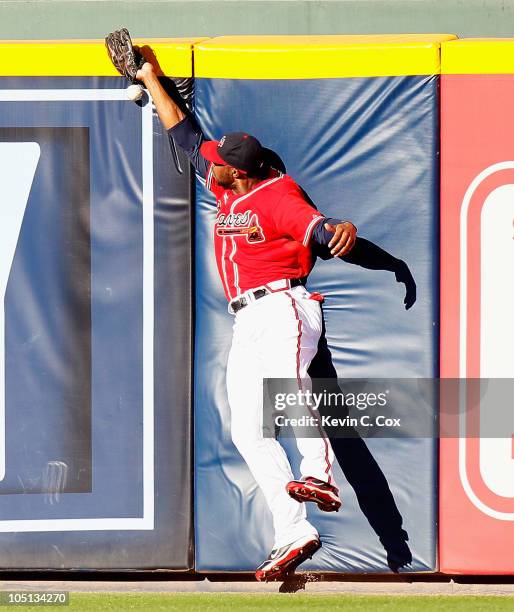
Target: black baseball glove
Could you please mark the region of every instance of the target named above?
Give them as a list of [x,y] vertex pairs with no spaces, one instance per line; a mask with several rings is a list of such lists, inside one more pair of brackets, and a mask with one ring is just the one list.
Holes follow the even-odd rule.
[[113,64],[119,73],[133,83],[137,82],[136,76],[137,72],[144,64],[145,60],[141,53],[134,47],[129,32],[125,27],[109,34],[105,39],[106,49]]

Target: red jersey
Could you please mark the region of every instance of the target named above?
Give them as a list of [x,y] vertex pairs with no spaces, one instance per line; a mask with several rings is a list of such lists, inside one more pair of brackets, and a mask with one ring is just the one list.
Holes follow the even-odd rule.
[[309,274],[313,266],[313,258],[310,246],[312,231],[324,216],[306,201],[298,185],[287,175],[277,173],[260,182],[250,191],[242,196],[220,186],[214,178],[211,163],[207,174],[206,185],[217,197],[217,212],[214,230],[214,241],[217,266],[228,301],[249,289],[258,287],[276,280],[303,278]]

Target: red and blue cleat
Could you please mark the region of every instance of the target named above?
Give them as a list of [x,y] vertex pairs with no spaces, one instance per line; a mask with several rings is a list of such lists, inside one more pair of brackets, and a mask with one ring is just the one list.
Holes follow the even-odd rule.
[[257,569],[255,573],[256,580],[264,582],[284,579],[294,573],[295,569],[302,563],[313,556],[322,546],[318,537],[314,535],[309,535],[298,539],[288,545],[278,548],[272,550],[269,556]]
[[338,488],[324,481],[311,477],[306,477],[305,479],[290,481],[286,486],[286,490],[291,497],[299,502],[313,502],[317,504],[320,510],[327,512],[338,511],[342,504],[339,494]]

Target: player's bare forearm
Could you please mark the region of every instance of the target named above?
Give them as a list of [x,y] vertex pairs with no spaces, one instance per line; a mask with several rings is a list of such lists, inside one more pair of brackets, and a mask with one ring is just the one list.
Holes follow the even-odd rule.
[[160,120],[165,130],[168,130],[184,119],[185,114],[171,98],[166,92],[159,80],[153,66],[147,62],[143,66],[137,73],[137,78],[142,81],[152,98]]

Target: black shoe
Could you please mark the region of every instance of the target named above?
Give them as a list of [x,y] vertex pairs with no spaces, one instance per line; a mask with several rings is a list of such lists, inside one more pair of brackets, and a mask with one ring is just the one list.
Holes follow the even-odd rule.
[[293,573],[297,567],[321,548],[321,542],[317,536],[311,535],[302,537],[288,545],[277,549],[272,550],[268,558],[256,569],[255,576],[257,581],[268,581],[277,580]]

